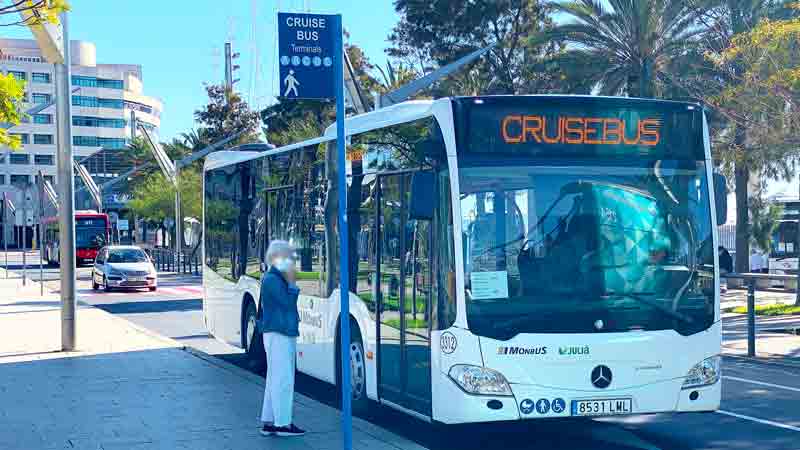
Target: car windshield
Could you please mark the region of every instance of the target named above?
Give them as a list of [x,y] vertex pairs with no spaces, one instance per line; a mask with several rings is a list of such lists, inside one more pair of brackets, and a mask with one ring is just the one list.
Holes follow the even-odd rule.
[[596,160],[559,165],[484,165],[461,168],[459,180],[468,325],[475,334],[506,340],[519,333],[570,333],[673,329],[685,335],[706,329],[714,320],[713,246],[708,190],[703,161],[643,161],[640,166],[609,165]]
[[110,263],[130,263],[147,262],[148,260],[146,253],[139,249],[115,249],[110,251],[107,262]]

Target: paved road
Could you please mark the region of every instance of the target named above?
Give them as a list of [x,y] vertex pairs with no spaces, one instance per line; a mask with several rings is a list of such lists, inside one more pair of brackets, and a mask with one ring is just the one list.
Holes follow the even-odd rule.
[[[662,414],[590,421],[537,421],[486,426],[461,426],[442,431],[435,427],[386,408],[374,408],[367,419],[411,439],[433,450],[540,449],[554,448],[600,450],[609,449],[756,449],[761,450],[800,449],[800,366],[778,364],[726,357],[724,361],[723,394],[722,410],[716,413],[673,415]],[[196,277],[163,277],[158,291],[153,293],[142,291],[119,293],[91,292],[87,269],[79,269],[78,293],[80,299],[158,333],[181,341],[191,346],[257,372],[244,358],[240,351],[214,340],[206,333],[202,320],[199,281]],[[298,380],[298,390],[329,404],[335,404],[335,390],[329,385],[301,376]]]

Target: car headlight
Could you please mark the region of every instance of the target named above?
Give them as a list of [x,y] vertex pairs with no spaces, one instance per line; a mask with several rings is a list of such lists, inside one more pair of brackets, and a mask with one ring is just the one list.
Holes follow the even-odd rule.
[[466,365],[453,365],[449,372],[449,377],[460,387],[466,392],[470,394],[480,395],[513,396],[510,386],[504,376],[500,373],[494,370],[478,366]]
[[702,361],[691,368],[687,374],[684,382],[681,389],[685,389],[715,384],[720,378],[720,356],[713,356]]

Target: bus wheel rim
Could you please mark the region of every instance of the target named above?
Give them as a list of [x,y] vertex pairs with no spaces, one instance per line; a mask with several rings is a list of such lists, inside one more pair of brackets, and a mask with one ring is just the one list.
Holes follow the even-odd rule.
[[351,375],[352,394],[354,399],[358,399],[361,397],[365,381],[364,360],[361,346],[357,343],[352,343],[350,349]]

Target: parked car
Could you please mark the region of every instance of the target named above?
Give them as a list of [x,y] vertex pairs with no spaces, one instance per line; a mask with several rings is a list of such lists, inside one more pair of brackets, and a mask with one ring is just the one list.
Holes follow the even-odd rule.
[[151,259],[141,248],[134,246],[113,245],[102,248],[95,259],[92,275],[92,289],[97,290],[102,286],[106,292],[116,288],[147,288],[151,291],[157,290],[157,273]]

